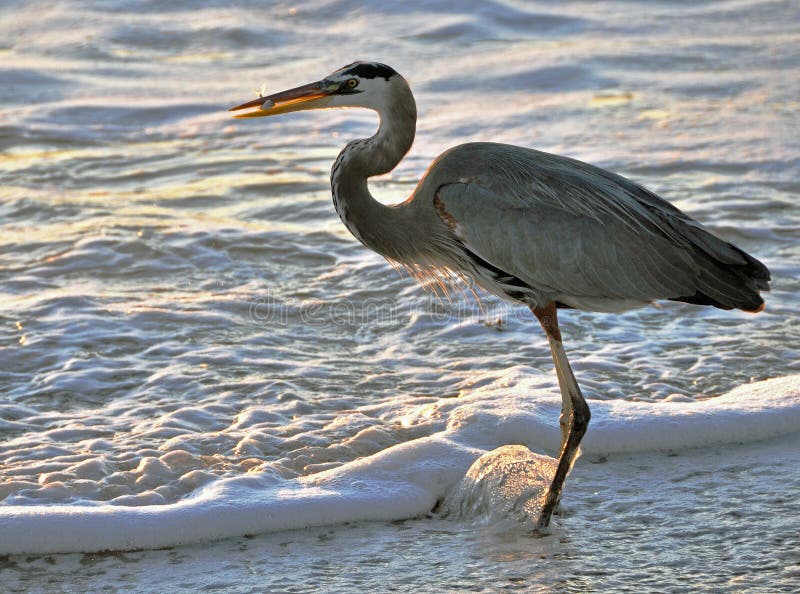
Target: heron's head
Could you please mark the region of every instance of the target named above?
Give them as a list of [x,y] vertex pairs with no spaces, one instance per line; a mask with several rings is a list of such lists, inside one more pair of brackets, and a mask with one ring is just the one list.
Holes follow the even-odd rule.
[[234,117],[243,118],[263,117],[304,110],[343,107],[362,107],[381,111],[388,104],[396,87],[407,87],[405,81],[394,69],[381,63],[369,62],[356,62],[339,69],[319,81],[256,99],[232,108],[228,111],[237,111]]

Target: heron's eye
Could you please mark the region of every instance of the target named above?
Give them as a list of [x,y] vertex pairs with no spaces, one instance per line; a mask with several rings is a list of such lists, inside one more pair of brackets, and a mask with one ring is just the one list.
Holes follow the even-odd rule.
[[358,79],[354,78],[352,78],[347,80],[345,84],[349,88],[355,88],[359,83]]

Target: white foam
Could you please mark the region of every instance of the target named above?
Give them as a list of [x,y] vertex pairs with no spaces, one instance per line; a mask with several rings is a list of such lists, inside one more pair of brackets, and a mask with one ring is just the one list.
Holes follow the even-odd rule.
[[[270,473],[253,473],[211,482],[193,495],[174,504],[130,506],[110,505],[13,505],[0,507],[0,554],[76,552],[141,549],[185,544],[248,534],[359,520],[388,520],[412,517],[428,512],[463,477],[472,463],[482,454],[506,444],[521,443],[536,451],[551,450],[557,445],[558,397],[551,393],[533,393],[532,382],[519,377],[510,395],[506,377],[459,399],[443,399],[436,404],[439,413],[447,419],[446,428],[430,436],[408,441],[339,467],[307,477],[287,480]],[[612,401],[592,401],[593,418],[583,451],[591,453],[607,453],[687,448],[755,441],[800,431],[800,376],[790,376],[739,387],[722,396],[698,402],[666,402],[653,404]]]

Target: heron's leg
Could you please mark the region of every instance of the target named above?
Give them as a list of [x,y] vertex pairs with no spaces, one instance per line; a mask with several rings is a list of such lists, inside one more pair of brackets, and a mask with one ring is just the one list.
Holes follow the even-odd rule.
[[533,311],[546,333],[554,362],[562,398],[562,411],[560,419],[561,433],[561,448],[556,472],[546,495],[537,528],[542,529],[548,526],[554,509],[559,500],[564,482],[579,452],[579,446],[588,426],[590,418],[590,410],[580,390],[564,350],[558,325],[556,304],[552,302],[543,308],[533,307]]

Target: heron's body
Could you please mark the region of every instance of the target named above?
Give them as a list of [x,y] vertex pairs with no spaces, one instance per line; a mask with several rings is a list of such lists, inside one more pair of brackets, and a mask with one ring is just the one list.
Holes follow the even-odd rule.
[[547,333],[562,393],[562,444],[558,470],[543,505],[540,527],[546,527],[589,420],[589,411],[567,361],[558,327],[556,309],[562,307],[608,312],[622,311],[663,299],[758,312],[764,303],[758,291],[768,290],[769,272],[758,260],[712,234],[684,213],[646,189],[616,174],[569,158],[515,146],[491,143],[470,143],[451,148],[433,162],[408,200],[389,207],[375,200],[368,191],[367,178],[391,171],[411,147],[415,134],[416,106],[408,84],[394,70],[382,64],[356,63],[343,68],[322,81],[247,103],[235,109],[257,107],[243,117],[276,114],[308,108],[348,106],[376,109],[382,122],[373,138],[348,142],[330,172],[334,205],[345,225],[360,242],[419,277],[445,283],[457,277],[470,279],[493,294],[529,305]]

